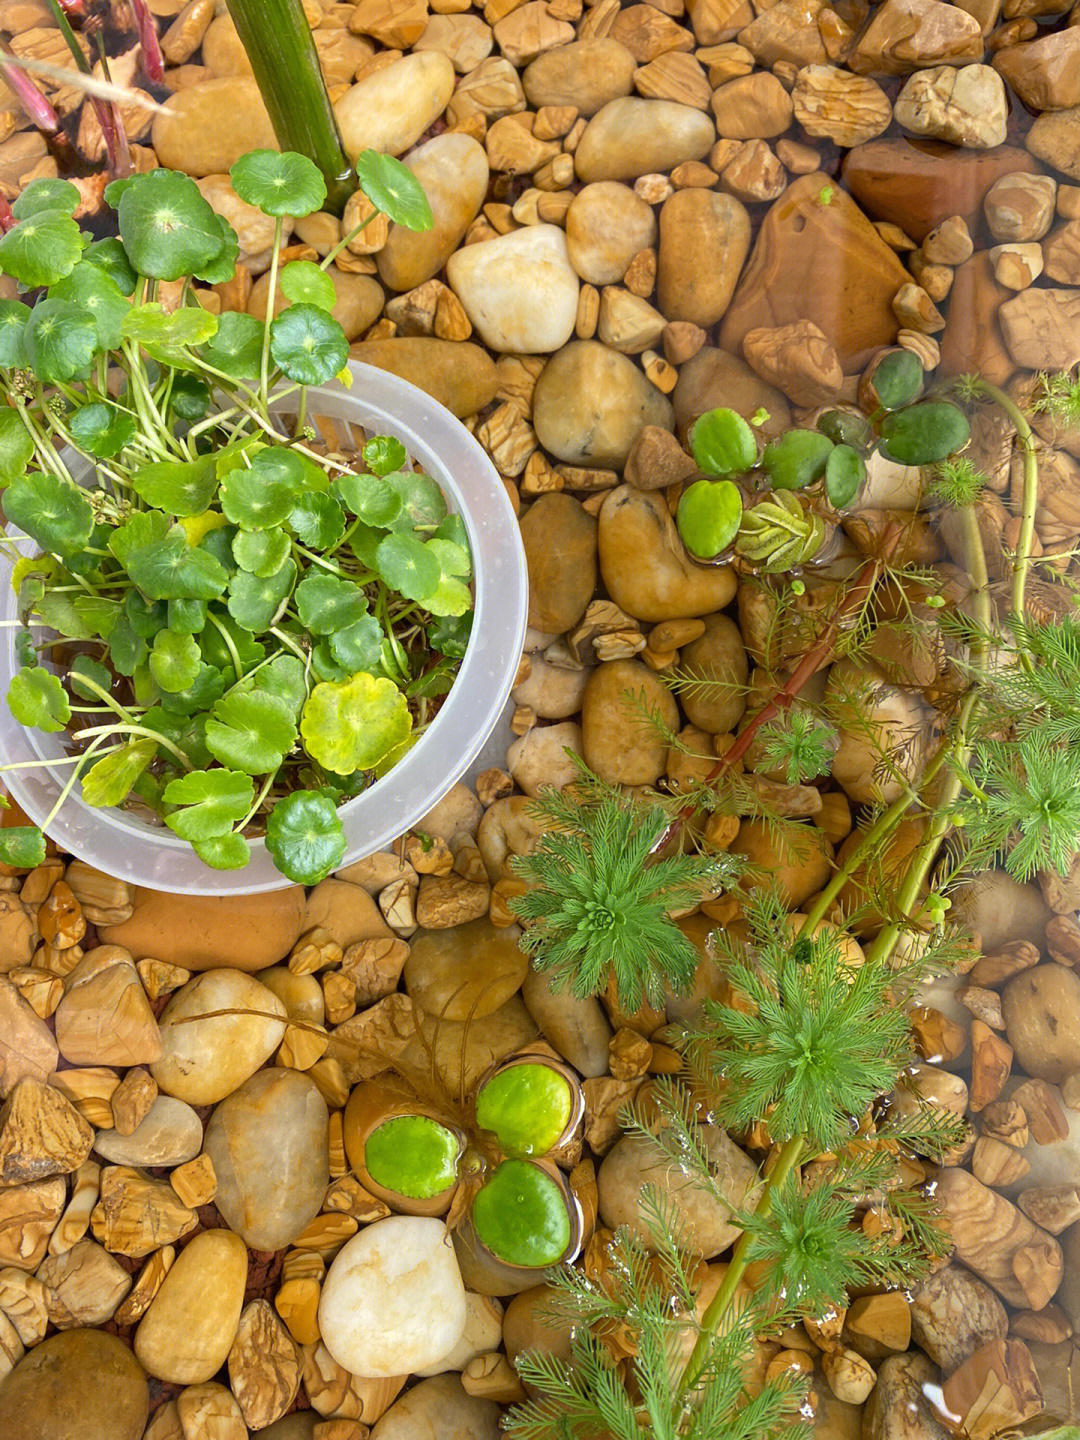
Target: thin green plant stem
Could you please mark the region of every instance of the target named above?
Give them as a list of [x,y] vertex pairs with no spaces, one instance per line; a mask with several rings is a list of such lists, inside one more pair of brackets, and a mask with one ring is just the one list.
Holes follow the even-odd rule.
[[159,732],[133,722],[125,727],[114,725],[102,727],[89,727],[80,733],[84,735],[115,735],[128,734],[145,738],[153,738],[179,760],[187,771],[193,768],[190,758],[171,741]]
[[1026,579],[1030,567],[1036,505],[1038,493],[1038,462],[1034,435],[1028,421],[1015,401],[1001,388],[980,377],[977,382],[977,390],[996,403],[1006,412],[1016,429],[1018,441],[1023,452],[1023,488],[1020,530],[1014,559],[1011,602],[1013,613],[1022,618],[1024,613]]
[[[682,1377],[680,1389],[685,1393],[697,1383],[705,1367],[712,1338],[716,1333],[734,1298],[739,1284],[748,1267],[753,1240],[749,1232],[744,1231],[736,1246],[720,1287],[704,1312],[698,1337]],[[767,1179],[754,1213],[765,1217],[771,1209],[773,1192],[785,1182],[799,1161],[805,1146],[804,1136],[798,1135],[787,1140],[781,1150],[774,1166]]]
[[270,328],[274,315],[274,309],[277,292],[277,279],[283,235],[283,220],[280,216],[275,219],[275,232],[268,281],[267,308],[265,317],[260,372],[259,402],[264,408],[268,404],[270,341]]
[[367,217],[342,237],[340,241],[330,250],[320,263],[320,267],[323,271],[327,271],[329,267],[341,252],[382,213],[375,209],[372,214]]

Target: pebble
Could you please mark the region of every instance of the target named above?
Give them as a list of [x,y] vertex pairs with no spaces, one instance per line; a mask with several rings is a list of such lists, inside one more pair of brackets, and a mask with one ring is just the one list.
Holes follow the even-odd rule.
[[456,1346],[432,1367],[425,1367],[415,1372],[423,1379],[449,1371],[462,1371],[477,1356],[497,1350],[502,1343],[503,1321],[503,1307],[498,1299],[466,1291],[466,1305],[467,1315],[465,1328]]
[[1080,360],[1080,292],[1072,289],[1032,287],[1004,303],[999,310],[999,320],[1006,349],[1017,365],[1039,371],[1054,372],[1073,369]]
[[66,1182],[60,1177],[32,1183],[0,1188],[0,1266],[11,1266],[22,1271],[34,1271],[45,1256],[49,1240],[65,1208],[67,1197]]
[[902,75],[937,63],[982,61],[985,48],[981,28],[977,19],[956,6],[937,0],[887,0],[874,11],[871,21],[861,33],[857,44],[847,59],[854,71]]
[[965,884],[958,886],[953,895],[953,905],[957,912],[957,923],[980,934],[984,954],[996,954],[1012,941],[1029,941],[1032,935],[1043,935],[1052,914],[1038,887],[1033,884],[1021,884],[1001,869],[981,873]]
[[959,69],[949,66],[934,67],[916,72],[904,84],[894,108],[894,118],[902,128],[914,134],[973,149],[989,149],[1004,143],[1007,131],[1008,103],[1004,84],[997,70],[985,65],[973,64]]
[[749,213],[739,201],[730,196],[705,189],[692,188],[675,192],[664,204],[660,212],[657,281],[657,301],[660,311],[670,321],[691,322],[707,330],[725,314],[750,248],[751,228]]
[[460,418],[476,414],[494,398],[498,383],[495,364],[485,350],[474,343],[449,341],[431,337],[405,337],[354,343],[349,350],[351,358],[390,372],[416,385]]
[[254,79],[242,75],[201,81],[172,95],[165,103],[165,112],[155,116],[151,134],[153,149],[161,166],[184,171],[196,177],[226,173],[238,158],[251,150],[263,148],[279,149],[273,127]]
[[934,1363],[950,1374],[982,1345],[1007,1335],[1008,1320],[1005,1308],[992,1289],[959,1264],[950,1263],[930,1276],[914,1289],[911,1296],[911,1320],[913,1337]]
[[454,90],[455,76],[453,64],[447,56],[436,50],[411,54],[371,72],[350,88],[335,106],[335,113],[346,152],[352,159],[368,147],[397,157],[407,151],[442,113]]
[[706,616],[704,634],[681,649],[680,664],[704,680],[719,682],[720,689],[685,693],[681,698],[682,710],[690,723],[710,735],[734,733],[746,709],[746,698],[743,691],[749,672],[749,664],[738,626],[726,616],[717,614]]
[[593,1079],[607,1074],[609,1055],[608,1045],[613,1032],[600,1002],[596,997],[579,998],[566,988],[556,992],[551,989],[549,978],[529,967],[521,988],[524,1004],[546,1040],[584,1077]]
[[28,966],[39,938],[34,917],[16,894],[0,893],[0,953],[3,957],[0,963],[5,971],[21,966]]
[[243,1303],[247,1274],[247,1252],[242,1238],[227,1229],[209,1229],[196,1234],[180,1252],[138,1326],[134,1340],[134,1353],[151,1376],[180,1385],[200,1384],[210,1379],[224,1364],[235,1337]]
[[[623,1135],[603,1160],[598,1173],[599,1211],[603,1223],[612,1229],[624,1224],[639,1235],[648,1250],[654,1249],[641,1203],[642,1190],[649,1184],[662,1186],[667,1200],[685,1223],[688,1243],[706,1260],[728,1248],[740,1233],[727,1207],[688,1177],[677,1177],[673,1167],[652,1146],[638,1137]],[[700,1126],[700,1137],[709,1155],[711,1173],[722,1196],[739,1206],[758,1177],[756,1167],[724,1132],[711,1125]]]
[[416,823],[415,830],[448,842],[455,835],[462,831],[475,835],[485,812],[473,789],[465,782],[458,782]]
[[545,786],[563,789],[579,778],[580,771],[568,751],[577,756],[582,754],[582,732],[579,724],[569,722],[533,728],[512,743],[507,752],[507,768],[519,789],[529,796],[538,797]]
[[447,281],[461,301],[472,324],[486,344],[496,351],[528,354],[553,352],[563,346],[573,333],[577,315],[579,280],[569,260],[566,234],[556,225],[538,224],[457,251],[446,264]]
[[70,1173],[78,1168],[88,1156],[93,1142],[94,1130],[59,1089],[25,1075],[14,1087],[0,1111],[0,1187],[19,1185]]
[[55,1013],[56,1038],[62,1055],[72,1065],[98,1065],[133,1066],[151,1063],[161,1057],[162,1044],[158,1026],[129,952],[118,946],[104,945],[93,948],[66,978],[65,993]]
[[539,719],[562,720],[574,716],[580,711],[581,702],[588,676],[587,669],[572,670],[552,665],[541,654],[530,657],[530,671],[526,679],[514,688],[512,695],[515,706],[531,708]]
[[425,1041],[436,1050],[436,1064],[441,1083],[454,1095],[464,1086],[466,1094],[473,1089],[482,1074],[514,1052],[524,1048],[536,1038],[537,1030],[520,997],[515,995],[503,1005],[486,1017],[468,1022],[438,1021],[432,1016],[425,1016],[422,1025]]
[[157,1095],[147,1114],[131,1134],[123,1136],[115,1130],[102,1130],[97,1133],[94,1144],[95,1153],[113,1164],[129,1166],[170,1167],[182,1164],[195,1157],[202,1147],[203,1125],[194,1109],[183,1101],[168,1095]]
[[571,264],[581,279],[597,287],[621,282],[635,255],[655,244],[658,225],[652,208],[637,196],[630,187],[616,181],[601,181],[583,187],[571,201],[565,220],[568,254]]
[[1055,963],[1039,965],[1011,978],[1002,991],[1001,1000],[1008,1041],[1013,1049],[1017,1065],[1033,1077],[1057,1083],[1073,1071],[1080,1069],[1080,976],[1067,967]]
[[1057,186],[1052,177],[1041,175],[1036,176],[1017,173],[1001,177],[991,186],[984,199],[984,210],[987,224],[993,237],[1000,241],[1030,242],[1040,240],[1048,233],[1054,218]]
[[408,291],[437,275],[459,244],[484,200],[489,180],[489,166],[483,147],[469,135],[447,133],[433,138],[414,150],[405,162],[426,193],[435,222],[428,231],[413,231],[401,225],[391,225],[388,239],[376,257],[380,279],[394,291]]
[[236,232],[240,247],[238,262],[244,265],[256,276],[268,268],[271,259],[275,225],[274,219],[238,197],[227,174],[211,174],[196,182],[203,196],[217,213],[224,217]]
[[784,432],[791,424],[791,411],[784,394],[757,374],[745,361],[721,349],[705,344],[680,369],[679,379],[672,394],[678,431],[684,437],[691,423],[701,414],[719,406],[729,407],[747,418],[763,409],[769,416],[758,431],[764,441]]
[[319,1211],[328,1185],[328,1108],[313,1080],[294,1070],[275,1067],[257,1072],[218,1105],[207,1126],[204,1147],[217,1175],[216,1206],[227,1223],[252,1250],[275,1251],[290,1245]]
[[739,77],[719,86],[713,93],[711,107],[716,120],[717,133],[721,138],[738,140],[769,139],[782,135],[790,127],[793,116],[793,102],[786,89],[774,75],[766,71],[758,71],[748,75]]
[[940,1384],[940,1373],[926,1356],[916,1351],[889,1356],[879,1367],[877,1381],[863,1410],[862,1440],[950,1440],[951,1433],[936,1419],[928,1397]]
[[360,941],[376,938],[391,938],[392,934],[373,898],[360,887],[336,878],[330,878],[321,882],[309,893],[303,926],[304,933],[313,929],[323,929],[343,950]]
[[160,1019],[164,1053],[149,1069],[162,1092],[194,1105],[213,1104],[230,1094],[265,1062],[280,1043],[285,1029],[284,1022],[247,1015],[232,1015],[175,1024],[176,1020],[202,1016],[205,1012],[226,1009],[252,1010],[285,1016],[285,1007],[278,998],[253,978],[236,970],[220,969],[195,977],[172,996]]
[[292,886],[276,891],[244,896],[206,896],[171,894],[136,887],[132,917],[118,925],[100,927],[99,934],[103,943],[123,946],[137,960],[149,957],[197,972],[224,967],[248,972],[266,968],[287,955],[301,932],[306,897],[303,887]]
[[62,1330],[83,1326],[103,1325],[109,1321],[132,1286],[132,1275],[96,1241],[83,1238],[61,1254],[48,1257],[38,1269],[37,1277],[44,1285],[50,1323]]
[[[284,1005],[290,1019],[296,1019],[321,1026],[325,1018],[325,1001],[323,991],[316,975],[311,973],[298,975],[283,964],[258,973],[257,980],[273,992]],[[390,858],[396,868],[401,865],[396,856]]]
[[485,916],[449,930],[418,931],[410,943],[410,954],[404,965],[403,977],[407,994],[428,1014],[454,1021],[479,1019],[494,1012],[519,990],[529,965],[513,934],[493,926]]
[[609,784],[648,785],[656,782],[665,769],[667,748],[662,737],[653,732],[642,712],[632,702],[637,699],[674,731],[679,725],[678,708],[672,695],[652,671],[637,660],[618,660],[599,665],[593,672],[586,687],[582,711],[583,752],[587,765]]
[[539,441],[557,460],[588,467],[621,469],[640,430],[647,424],[672,430],[673,414],[669,399],[653,386],[632,360],[594,340],[570,341],[550,359],[538,379],[534,393],[533,423]]
[[1080,181],[1080,104],[1064,110],[1037,115],[1028,132],[1025,143],[1031,155],[1047,163],[1072,180]]
[[607,37],[578,40],[541,54],[527,66],[520,80],[531,107],[572,105],[584,117],[589,118],[611,101],[631,94],[636,63],[632,54],[618,41]]
[[500,1440],[503,1433],[500,1425],[501,1407],[494,1402],[467,1394],[458,1374],[445,1374],[421,1381],[395,1402],[371,1430],[372,1440]]
[[571,630],[581,619],[596,587],[597,569],[597,520],[572,497],[557,491],[541,496],[522,517],[520,530],[529,572],[529,623],[545,633],[558,634]]
[[[877,348],[894,342],[898,327],[892,308],[893,295],[911,278],[848,193],[818,174],[796,178],[764,217],[751,256],[724,317],[720,333],[720,346],[737,354],[747,331],[808,320],[817,325],[833,346],[846,373],[861,368]],[[844,285],[823,284],[823,276],[843,274]]]
[[736,837],[728,847],[731,853],[745,856],[753,871],[767,874],[788,909],[795,909],[822,887],[832,872],[832,847],[821,831],[812,825],[804,826],[805,840],[800,837],[797,844],[778,836],[763,820],[744,819],[741,823]]
[[610,493],[600,513],[598,538],[601,575],[611,597],[619,607],[640,621],[651,623],[711,613],[726,606],[736,593],[736,576],[728,566],[707,567],[694,565],[687,555],[662,496],[621,485]]
[[57,1068],[58,1048],[49,1028],[9,980],[0,976],[0,1098],[6,1098],[16,1083],[26,1075],[43,1082]]
[[993,59],[994,67],[1026,106],[1035,111],[1061,111],[1080,105],[1080,31],[1074,27],[1056,31],[1031,41],[999,49]]
[[29,1351],[0,1387],[0,1432],[6,1440],[42,1440],[46,1432],[50,1440],[141,1440],[148,1415],[149,1397],[145,1374],[127,1345],[115,1336],[97,1329],[75,1328],[53,1335]]
[[660,171],[669,171],[685,161],[700,160],[708,153],[716,138],[715,128],[709,118],[697,109],[670,101],[627,97],[607,102],[589,121],[575,152],[575,166],[579,180],[587,183],[605,180],[625,180]]
[[998,320],[999,307],[1014,293],[996,280],[991,252],[978,251],[955,269],[950,297],[950,307],[965,317],[964,325],[948,325],[941,338],[941,369],[943,375],[957,375],[977,371],[993,384],[1004,385],[1015,371],[1015,365],[1004,344]]
[[465,1292],[452,1244],[442,1221],[426,1217],[392,1216],[369,1225],[348,1240],[333,1261],[325,1279],[319,1307],[319,1325],[323,1342],[332,1357],[353,1375],[378,1378],[404,1374],[434,1364],[454,1348],[464,1330],[467,1317]]

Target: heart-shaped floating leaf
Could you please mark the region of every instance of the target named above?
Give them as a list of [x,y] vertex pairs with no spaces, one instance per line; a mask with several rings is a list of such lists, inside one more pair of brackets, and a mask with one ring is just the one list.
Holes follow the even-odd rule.
[[322,174],[310,159],[296,152],[261,149],[244,154],[231,168],[230,176],[235,193],[247,203],[274,217],[303,217],[320,209],[326,197],[326,186]]
[[326,311],[312,304],[294,304],[280,313],[272,322],[270,328],[270,346],[272,359],[287,377],[302,385],[317,385],[327,383],[345,367],[349,354],[349,344],[342,326]]
[[433,228],[433,216],[425,191],[413,173],[400,161],[391,156],[368,148],[358,155],[355,166],[360,188],[372,203],[392,221],[414,231],[424,231]]
[[30,182],[12,204],[12,214],[20,221],[45,211],[56,210],[72,217],[82,202],[82,197],[77,187],[68,181],[50,177],[41,177]]
[[68,275],[50,288],[50,298],[67,301],[89,312],[96,321],[99,349],[118,349],[122,338],[124,322],[130,311],[130,305],[120,287],[112,277],[94,265],[81,261]]
[[32,868],[44,863],[46,856],[45,838],[39,828],[31,826],[12,826],[0,829],[0,864],[23,868]]
[[30,316],[30,308],[20,301],[0,300],[0,365],[10,368],[24,368],[28,364],[25,342],[25,328]]
[[96,701],[101,698],[99,692],[111,693],[112,675],[103,663],[87,655],[78,655],[72,660],[68,675],[68,682],[73,693],[86,700]]
[[266,774],[277,770],[296,739],[297,731],[286,705],[269,694],[258,692],[228,694],[216,703],[206,729],[206,744],[221,765],[253,775]]
[[241,569],[261,578],[266,578],[277,573],[291,554],[291,540],[285,531],[276,529],[265,531],[240,531],[233,537],[232,552],[237,564]]
[[90,244],[83,253],[82,262],[94,266],[114,280],[124,295],[130,297],[134,292],[137,281],[136,274],[119,239],[111,237]]
[[338,630],[329,636],[328,642],[333,658],[349,676],[359,671],[372,672],[379,664],[384,634],[383,628],[374,616],[368,615],[348,626]]
[[224,248],[222,232],[215,212],[189,177],[178,172],[157,170],[138,177],[120,195],[117,207],[119,231],[124,247],[137,273],[161,280],[174,280],[197,273],[214,261]]
[[288,525],[302,544],[321,553],[332,551],[344,536],[346,526],[344,513],[339,502],[331,495],[316,492],[302,494],[295,503],[288,517]]
[[963,413],[955,406],[947,402],[927,401],[893,412],[884,417],[880,426],[882,439],[881,450],[886,457],[905,465],[930,465],[945,459],[963,447],[970,437],[970,425]]
[[99,760],[81,777],[82,798],[86,804],[96,807],[119,806],[129,795],[134,784],[156,756],[158,748],[157,741],[150,737],[139,737]]
[[719,555],[733,543],[743,514],[742,494],[734,482],[702,480],[694,483],[685,490],[679,501],[676,518],[678,531],[688,552],[699,559],[710,560]]
[[762,464],[774,489],[795,490],[803,489],[824,474],[833,446],[832,441],[819,431],[793,429],[767,444],[762,456]]
[[77,223],[63,210],[49,208],[22,221],[0,237],[0,272],[10,275],[28,288],[52,285],[72,271],[82,254],[84,239]]
[[36,304],[23,333],[28,364],[39,380],[51,383],[68,381],[87,371],[98,349],[97,324],[93,314],[70,302],[48,298]]
[[405,534],[391,534],[379,544],[376,553],[376,569],[387,586],[410,599],[422,601],[434,595],[443,575],[438,557],[413,536]]
[[206,364],[229,378],[236,379],[251,378],[258,374],[261,360],[263,325],[252,316],[242,312],[229,311],[220,317],[217,332],[210,341],[201,347],[199,355]]
[[229,583],[228,611],[239,626],[253,634],[263,633],[278,621],[285,608],[295,580],[297,569],[295,562],[289,558],[277,571],[266,577],[260,577],[250,572],[240,571],[232,577]]
[[145,596],[151,599],[185,598],[211,600],[222,594],[229,578],[223,566],[204,550],[190,546],[181,526],[172,526],[165,538],[132,552],[128,557],[127,566],[130,577]]
[[406,465],[408,457],[404,445],[394,437],[378,436],[367,441],[363,447],[362,456],[365,464],[372,473],[379,477],[401,469]]
[[316,885],[341,863],[346,851],[346,840],[334,803],[327,795],[301,789],[279,799],[271,812],[266,829],[266,845],[279,870],[296,884]]
[[192,634],[177,633],[163,629],[155,636],[149,660],[150,672],[161,690],[171,693],[179,693],[189,688],[198,675],[201,663],[201,654]]
[[506,1066],[481,1088],[476,1097],[476,1119],[481,1128],[494,1132],[505,1155],[522,1158],[544,1154],[554,1146],[569,1122],[573,1106],[573,1095],[567,1079],[552,1066],[535,1062]]
[[216,333],[218,321],[216,316],[196,305],[179,309],[168,314],[157,302],[129,308],[123,327],[125,337],[134,340],[153,358],[171,364],[184,359],[186,350],[207,344]]
[[204,840],[191,842],[193,850],[203,862],[212,868],[225,871],[244,868],[250,861],[251,852],[248,842],[239,834],[229,833]]
[[34,539],[43,551],[50,551],[62,556],[73,554],[84,548],[89,541],[94,523],[92,508],[85,492],[72,482],[49,473],[24,475],[13,482],[4,494],[4,509],[9,522],[19,527]]
[[325,769],[344,775],[372,768],[388,752],[404,742],[411,730],[412,720],[405,697],[390,680],[359,672],[346,682],[326,682],[316,685],[304,706],[300,729],[308,754]]
[[0,409],[0,483],[10,482],[23,474],[34,452],[34,442],[19,411],[12,407],[5,406]]
[[17,671],[9,683],[7,695],[8,707],[16,722],[49,733],[61,732],[71,717],[70,703],[59,679],[41,666]]
[[272,695],[287,707],[294,720],[298,721],[302,707],[308,692],[305,666],[296,656],[285,654],[279,654],[244,679],[236,688],[235,693],[249,693],[260,692]]
[[834,509],[842,510],[852,503],[866,478],[866,466],[862,456],[849,445],[837,445],[829,456],[825,473],[826,494]]
[[[209,709],[224,693],[225,677],[220,669],[206,662],[205,657],[196,678],[188,689],[178,694],[166,694],[161,697],[162,708],[172,714],[190,716]],[[202,634],[200,634],[200,650],[202,651]]]
[[743,417],[729,408],[716,408],[700,416],[691,427],[689,439],[693,456],[700,470],[708,475],[721,476],[743,472],[751,468],[757,461],[757,442],[753,430]]
[[143,466],[131,475],[131,482],[137,494],[151,506],[178,517],[188,517],[200,514],[206,510],[217,490],[214,456],[210,454],[191,461],[162,461]]
[[96,402],[80,409],[69,420],[69,429],[74,439],[83,450],[96,457],[108,458],[117,454],[132,441],[136,431],[136,420],[131,414],[113,405]]
[[303,625],[313,634],[326,635],[350,625],[362,618],[367,612],[367,600],[361,588],[353,582],[329,574],[315,573],[306,576],[296,588],[295,597],[297,612]]
[[286,521],[300,492],[304,477],[304,469],[297,455],[282,447],[267,448],[254,454],[250,467],[232,470],[221,481],[221,509],[232,523],[249,530],[264,530],[278,527]]
[[414,1199],[430,1199],[445,1192],[457,1180],[461,1141],[449,1128],[424,1115],[400,1115],[376,1127],[368,1136],[364,1145],[363,1167],[379,1186]]
[[386,527],[393,523],[403,511],[403,497],[385,480],[374,476],[349,473],[341,476],[333,483],[332,493],[349,512],[360,518],[367,524],[380,527]]
[[510,1159],[500,1164],[473,1200],[472,1219],[478,1238],[498,1258],[509,1264],[540,1269],[556,1264],[566,1252],[571,1242],[572,1229],[565,1199],[556,1181],[534,1164],[526,1160]]
[[330,276],[312,261],[292,261],[282,269],[279,282],[281,291],[289,301],[296,303],[308,303],[331,312],[337,303],[337,294]]
[[196,770],[169,783],[164,792],[163,798],[167,804],[184,807],[167,816],[166,823],[180,838],[193,842],[202,842],[228,833],[234,824],[248,813],[254,798],[254,786],[249,776],[226,769]]

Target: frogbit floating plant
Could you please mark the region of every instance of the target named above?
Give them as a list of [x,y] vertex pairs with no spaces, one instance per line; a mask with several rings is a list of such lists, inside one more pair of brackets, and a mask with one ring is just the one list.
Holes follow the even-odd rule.
[[[0,472],[6,516],[40,547],[31,558],[6,537],[19,604],[18,658],[5,703],[18,724],[68,736],[67,780],[53,814],[77,782],[90,806],[129,806],[169,827],[211,867],[234,870],[249,861],[248,836],[262,832],[277,867],[292,881],[314,884],[339,863],[346,845],[336,808],[392,766],[429,723],[465,652],[472,610],[471,561],[464,528],[431,478],[416,472],[394,437],[368,436],[359,465],[320,449],[306,417],[306,389],[338,377],[348,384],[348,340],[331,311],[337,299],[328,268],[350,234],[321,262],[280,262],[285,220],[318,211],[326,195],[323,176],[300,154],[256,150],[237,161],[230,174],[237,195],[276,220],[268,289],[291,303],[263,323],[244,313],[213,314],[200,305],[194,283],[231,279],[238,247],[235,235],[186,175],[160,169],[110,184],[105,200],[116,209],[118,238],[93,242],[73,218],[80,195],[67,181],[35,180],[14,205],[17,224],[0,238],[0,268],[36,294],[36,304],[0,301],[0,371],[8,404],[0,410]],[[368,151],[357,162],[361,185],[370,200],[379,212],[410,228],[429,228],[432,218],[420,185],[397,160]],[[22,866],[40,862],[44,825],[8,827],[0,838],[0,860]],[[289,432],[276,412],[283,404],[297,413]]]

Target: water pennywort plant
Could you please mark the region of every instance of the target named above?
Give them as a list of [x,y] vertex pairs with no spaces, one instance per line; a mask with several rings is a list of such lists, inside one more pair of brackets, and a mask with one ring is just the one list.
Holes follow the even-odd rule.
[[[65,181],[35,180],[14,205],[17,224],[0,238],[0,266],[37,300],[0,303],[0,375],[9,404],[0,410],[0,470],[5,512],[40,548],[32,558],[13,548],[20,666],[5,700],[17,723],[70,737],[69,774],[60,802],[79,780],[88,805],[139,807],[173,830],[215,869],[241,868],[250,856],[247,836],[261,830],[279,870],[298,883],[314,883],[340,862],[345,843],[336,807],[394,764],[429,722],[465,651],[472,608],[470,555],[464,528],[431,478],[415,472],[397,439],[368,437],[358,466],[320,449],[306,418],[307,387],[350,377],[346,335],[333,315],[332,261],[280,263],[285,221],[319,210],[327,191],[317,166],[299,154],[256,151],[237,160],[230,175],[237,195],[276,220],[269,289],[292,303],[262,323],[244,313],[213,314],[201,306],[194,284],[232,278],[237,238],[187,176],[161,169],[110,184],[105,200],[116,209],[119,238],[93,242],[73,218],[79,191]],[[426,197],[408,170],[389,157],[367,151],[357,162],[360,184],[378,210],[411,229],[431,226]],[[5,828],[0,859],[31,866],[45,854],[41,828]],[[294,430],[285,434],[275,407],[296,411]],[[94,475],[83,487],[72,476],[89,465]]]

